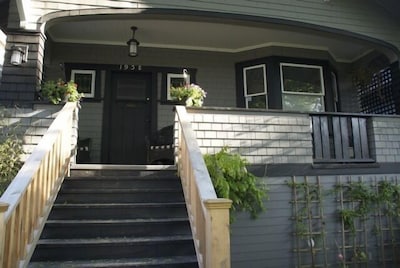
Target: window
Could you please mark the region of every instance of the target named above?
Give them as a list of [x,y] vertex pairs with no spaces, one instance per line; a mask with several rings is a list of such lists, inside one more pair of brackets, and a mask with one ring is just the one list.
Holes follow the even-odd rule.
[[95,96],[95,87],[96,71],[94,70],[78,70],[75,69],[71,70],[71,80],[73,80],[78,86],[78,90],[80,93],[84,93],[84,97],[87,98],[94,98]]
[[[170,95],[170,88],[173,87],[181,87],[185,86],[185,76],[182,74],[167,73],[167,100],[172,100],[171,96]],[[187,74],[187,79],[189,82],[190,84],[190,74]]]
[[261,65],[257,65],[243,68],[244,95],[246,104],[246,108],[260,108],[267,109],[267,97],[266,74],[266,68],[265,63]]
[[282,109],[290,111],[321,112],[325,110],[324,103],[324,97],[325,93],[322,68],[321,66],[285,63],[281,63],[280,66],[281,81],[282,97]]

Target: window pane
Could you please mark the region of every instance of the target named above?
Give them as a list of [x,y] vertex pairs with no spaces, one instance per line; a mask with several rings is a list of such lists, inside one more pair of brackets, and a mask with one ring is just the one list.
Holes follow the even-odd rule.
[[265,109],[266,107],[266,96],[264,95],[259,95],[261,96],[256,96],[248,97],[248,108],[260,108]]
[[321,69],[317,68],[306,67],[288,66],[282,65],[283,85],[283,90],[289,92],[314,93],[323,93],[322,87],[321,74]]
[[246,84],[245,86],[246,90],[246,94],[249,95],[260,93],[264,93],[265,92],[264,73],[265,72],[263,66],[259,66],[261,67],[251,68],[245,69],[245,78]]
[[324,111],[323,101],[323,97],[321,96],[316,96],[289,94],[283,94],[282,99],[283,97],[283,108],[284,110],[293,111],[302,111],[309,112],[311,111],[316,112],[320,112]]
[[74,81],[78,86],[78,91],[81,93],[92,93],[92,74],[80,73],[75,73],[75,76]]

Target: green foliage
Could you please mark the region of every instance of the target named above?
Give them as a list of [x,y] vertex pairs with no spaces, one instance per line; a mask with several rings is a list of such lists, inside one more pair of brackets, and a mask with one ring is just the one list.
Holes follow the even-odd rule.
[[399,217],[400,215],[400,185],[397,185],[393,183],[386,181],[380,181],[378,185],[378,189],[377,202],[382,205],[385,211],[385,214],[392,216]]
[[20,156],[23,152],[21,139],[14,133],[16,131],[16,127],[11,126],[5,119],[8,115],[6,109],[0,109],[0,123],[1,127],[0,136],[0,195],[3,193],[17,173],[22,165],[22,163],[20,160]]
[[355,219],[365,220],[375,209],[380,208],[384,210],[386,215],[400,217],[400,186],[388,181],[380,181],[375,189],[368,185],[362,182],[354,182],[347,184],[337,185],[336,190],[342,189],[343,193],[343,197],[346,201],[353,202],[354,207],[340,210],[339,214],[343,221],[345,227],[353,233],[356,231],[355,224]]
[[358,218],[365,220],[371,210],[371,205],[376,201],[376,196],[369,186],[362,182],[352,182],[345,185],[338,185],[336,190],[342,189],[343,195],[344,200],[355,203],[354,207],[347,209],[343,209],[338,212],[343,221],[345,228],[350,230],[354,234],[356,230],[355,224],[355,220]]
[[77,88],[77,84],[75,84],[72,80],[67,83],[60,79],[58,81],[50,80],[44,83],[41,88],[41,93],[43,97],[44,97],[54,104],[57,104],[65,100],[71,102],[80,100],[83,96],[83,94],[78,92]]
[[20,156],[23,152],[21,140],[16,136],[12,135],[7,137],[0,142],[0,196],[4,192],[23,164],[20,160]]
[[173,99],[178,101],[179,102],[184,102],[186,106],[201,107],[203,104],[205,96],[206,98],[206,93],[200,86],[193,84],[188,85],[179,87],[171,87],[170,90],[170,94]]
[[[228,198],[232,200],[232,211],[245,211],[249,212],[252,218],[256,218],[264,209],[263,201],[267,198],[267,188],[263,185],[259,183],[257,179],[252,173],[248,172],[246,167],[247,161],[238,154],[229,153],[226,147],[217,153],[212,155],[208,154],[204,156],[207,167],[218,197],[223,198]],[[231,216],[231,222],[233,219]]]
[[324,236],[324,232],[323,225],[315,224],[318,219],[316,212],[321,208],[323,196],[323,191],[322,186],[316,183],[304,182],[300,182],[290,181],[292,182],[287,182],[288,186],[293,189],[294,193],[294,199],[292,202],[294,211],[295,229],[295,235],[300,238],[317,241]]

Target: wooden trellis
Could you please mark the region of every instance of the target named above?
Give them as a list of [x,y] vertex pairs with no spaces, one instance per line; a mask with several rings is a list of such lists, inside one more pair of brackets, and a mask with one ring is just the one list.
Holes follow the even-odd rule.
[[325,220],[322,201],[322,190],[319,177],[316,177],[315,182],[310,182],[310,178],[304,176],[304,180],[299,182],[297,178],[293,176],[291,184],[293,191],[293,200],[291,201],[293,210],[292,219],[294,222],[294,233],[295,246],[294,251],[297,259],[296,263],[298,268],[317,267],[327,267],[328,265],[327,255],[328,249],[326,243],[325,236],[326,232],[325,227]]

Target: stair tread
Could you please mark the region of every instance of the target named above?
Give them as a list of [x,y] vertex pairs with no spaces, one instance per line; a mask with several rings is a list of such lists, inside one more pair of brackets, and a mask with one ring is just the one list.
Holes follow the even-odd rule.
[[131,175],[119,176],[105,175],[103,176],[73,176],[65,178],[66,181],[79,180],[131,180],[129,179],[136,180],[180,180],[178,176],[174,175],[154,176],[149,176]]
[[183,202],[152,202],[150,203],[56,203],[52,206],[57,207],[77,207],[75,208],[84,207],[150,207],[155,206],[153,207],[160,206],[178,206],[185,205],[185,203]]
[[53,262],[36,262],[30,263],[29,267],[33,268],[40,267],[60,267],[69,268],[78,267],[82,268],[91,267],[118,267],[122,265],[126,266],[149,265],[177,264],[194,263],[198,263],[195,255],[191,256],[183,256],[165,257],[149,258],[127,259],[101,259],[93,260],[75,261]]
[[181,268],[197,267],[197,260],[183,193],[179,178],[175,172],[168,174],[140,172],[132,172],[128,170],[114,174],[111,169],[98,172],[82,172],[65,179],[47,220],[43,231],[29,265],[30,268],[43,267],[147,267]]
[[152,242],[156,242],[160,243],[163,242],[167,242],[181,240],[192,240],[192,235],[174,235],[172,236],[165,236],[143,237],[131,237],[109,238],[97,238],[75,239],[41,239],[38,241],[38,245],[55,245],[59,244],[65,246],[76,244],[94,245],[95,244],[105,244],[128,243],[133,243]]
[[136,189],[116,188],[109,189],[103,188],[95,188],[91,189],[91,188],[86,189],[78,188],[68,188],[66,189],[62,189],[61,192],[64,193],[68,193],[66,192],[73,193],[96,193],[100,194],[109,193],[127,193],[148,192],[181,192],[182,190],[183,189],[175,188],[158,188],[140,189]]
[[45,223],[47,224],[98,224],[108,224],[129,223],[161,223],[176,222],[180,222],[180,221],[184,222],[188,221],[188,218],[176,217],[178,218],[150,218],[122,219],[113,219],[109,220],[109,219],[105,220],[103,219],[95,220],[89,219],[91,220],[49,220]]

